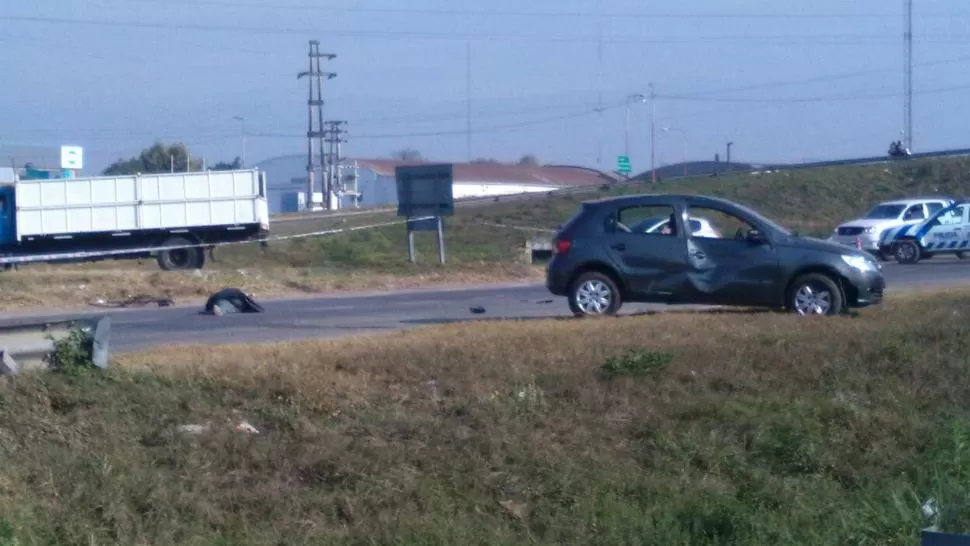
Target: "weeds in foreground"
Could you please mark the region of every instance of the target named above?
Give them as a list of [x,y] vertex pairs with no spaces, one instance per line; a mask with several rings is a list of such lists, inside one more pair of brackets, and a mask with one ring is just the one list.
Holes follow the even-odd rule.
[[[970,292],[923,296],[865,312],[860,319],[803,320],[774,314],[737,319],[730,314],[678,313],[600,321],[532,321],[443,326],[383,337],[244,347],[165,348],[123,359],[104,373],[26,375],[0,388],[0,519],[19,544],[692,544],[918,544],[919,529],[935,523],[950,531],[968,530],[970,382],[965,381]],[[922,509],[933,498],[940,515],[925,519]],[[252,422],[259,434],[238,432],[233,423]],[[599,380],[609,362],[617,380]]]
[[674,356],[669,352],[652,350],[632,349],[622,355],[609,357],[602,367],[603,372],[609,377],[633,375],[642,375],[663,370],[673,363]]

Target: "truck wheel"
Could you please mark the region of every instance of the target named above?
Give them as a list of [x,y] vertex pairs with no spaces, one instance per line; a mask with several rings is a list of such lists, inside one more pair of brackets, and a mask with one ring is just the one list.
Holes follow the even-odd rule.
[[[160,251],[157,256],[157,262],[160,268],[165,271],[201,269],[204,265],[205,261],[205,253],[203,248],[199,247],[172,249]],[[191,245],[195,243],[181,237],[175,237],[165,241],[161,246],[168,246]]]
[[622,304],[620,291],[612,279],[608,276],[598,272],[588,272],[579,276],[571,285],[568,298],[570,310],[577,316],[611,316],[617,313]]
[[897,243],[894,254],[898,263],[903,264],[914,264],[920,261],[922,252],[916,242],[911,240],[906,240]]
[[788,296],[788,307],[798,315],[816,315],[829,316],[842,314],[844,304],[842,292],[836,282],[825,274],[811,273],[802,276],[795,280],[790,289]]

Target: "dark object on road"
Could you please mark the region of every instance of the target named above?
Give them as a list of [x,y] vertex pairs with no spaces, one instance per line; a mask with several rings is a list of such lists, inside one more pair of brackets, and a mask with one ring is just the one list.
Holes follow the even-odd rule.
[[[745,206],[715,197],[668,194],[626,196],[586,202],[554,237],[554,255],[547,268],[546,286],[553,295],[568,297],[570,310],[577,315],[615,315],[623,302],[718,305],[787,309],[801,315],[835,315],[881,302],[885,285],[881,267],[869,254],[852,247],[798,235]],[[671,214],[676,228],[672,233],[645,232],[632,228],[645,218]],[[686,219],[702,218],[713,225],[713,232],[692,232],[683,228]]]
[[240,290],[235,288],[224,288],[210,296],[205,305],[205,312],[219,316],[227,314],[238,313],[258,313],[265,310],[249,296]]
[[470,308],[470,311],[475,314],[483,314],[487,311],[486,310],[483,306],[476,306]]

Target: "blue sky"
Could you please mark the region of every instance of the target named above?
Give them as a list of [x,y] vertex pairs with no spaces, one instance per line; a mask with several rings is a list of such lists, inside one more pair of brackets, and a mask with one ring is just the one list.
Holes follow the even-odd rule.
[[[185,141],[196,155],[214,161],[240,155],[242,125],[232,117],[245,117],[248,162],[305,151],[307,81],[295,78],[306,66],[307,39],[320,39],[322,51],[339,55],[325,67],[339,75],[325,84],[325,118],[348,120],[348,155],[379,158],[406,147],[417,149],[430,159],[466,160],[466,107],[470,95],[472,112],[472,156],[512,160],[531,152],[544,161],[611,168],[624,148],[624,98],[655,85],[658,126],[656,148],[657,164],[680,162],[685,139],[689,159],[711,159],[732,140],[735,159],[754,161],[796,161],[883,153],[903,127],[903,0],[816,0],[812,2],[736,0],[686,0],[660,3],[631,0],[492,0],[488,3],[436,0],[167,0],[32,0],[0,6],[0,63],[9,75],[0,91],[0,146],[55,147],[65,143],[85,146],[88,166],[98,170],[117,157],[133,155],[156,139]],[[970,87],[970,6],[956,0],[918,0],[914,18],[914,152],[970,146],[966,97]],[[630,147],[635,171],[650,167],[650,104],[631,106]],[[601,92],[606,109],[601,120],[594,112]],[[598,60],[599,21],[603,32],[602,64]]]

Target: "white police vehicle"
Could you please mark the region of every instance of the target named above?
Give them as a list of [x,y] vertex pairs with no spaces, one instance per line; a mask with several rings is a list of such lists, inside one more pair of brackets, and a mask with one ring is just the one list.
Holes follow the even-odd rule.
[[879,244],[880,250],[892,254],[900,264],[914,264],[923,259],[927,259],[939,254],[953,254],[963,260],[966,252],[970,252],[970,201],[959,201],[941,210],[924,221],[916,224],[906,225],[888,230],[882,234]]
[[881,251],[880,242],[882,235],[888,230],[922,222],[937,212],[953,204],[954,200],[941,197],[917,198],[893,200],[880,203],[869,210],[863,217],[845,222],[836,227],[829,240],[848,246],[859,246],[864,250],[877,255],[884,260],[892,259],[892,254]]
[[[660,232],[663,228],[669,224],[670,216],[655,216],[644,220],[631,227],[631,231],[635,233],[655,233]],[[716,239],[721,237],[721,235],[706,218],[698,217],[692,217],[688,219],[693,235],[703,237]]]

